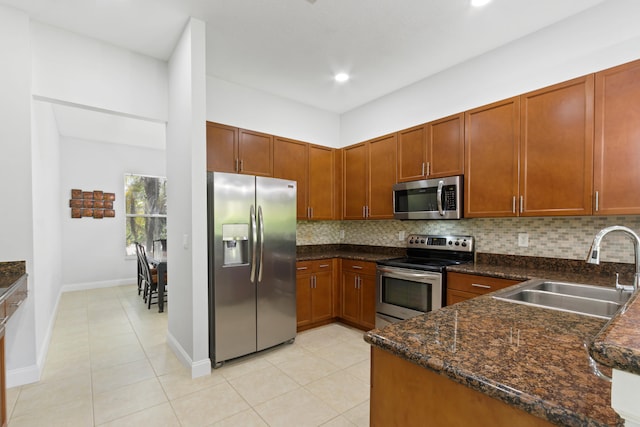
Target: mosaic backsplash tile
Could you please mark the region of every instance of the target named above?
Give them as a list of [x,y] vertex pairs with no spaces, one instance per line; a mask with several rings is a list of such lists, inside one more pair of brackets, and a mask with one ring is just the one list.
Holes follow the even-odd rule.
[[[390,220],[368,221],[299,221],[297,229],[297,245],[334,244],[347,244],[401,247],[406,247],[405,242],[398,239],[398,232],[426,234],[450,234],[471,235],[475,237],[477,252],[583,260],[586,256],[594,236],[602,228],[612,225],[624,225],[640,233],[640,216],[622,216],[618,217],[572,217],[464,219],[457,221],[404,221]],[[633,243],[622,233],[616,232],[605,237],[601,249],[601,261],[633,263]],[[518,233],[528,233],[528,247],[518,247]],[[344,237],[340,238],[343,230]]]

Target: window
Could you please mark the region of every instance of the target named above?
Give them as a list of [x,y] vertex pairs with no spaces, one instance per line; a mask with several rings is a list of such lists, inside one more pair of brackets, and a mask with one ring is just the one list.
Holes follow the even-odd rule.
[[166,239],[166,178],[129,174],[125,174],[126,247],[126,256],[136,256],[134,242],[140,242],[150,254],[153,245],[153,241],[157,239]]

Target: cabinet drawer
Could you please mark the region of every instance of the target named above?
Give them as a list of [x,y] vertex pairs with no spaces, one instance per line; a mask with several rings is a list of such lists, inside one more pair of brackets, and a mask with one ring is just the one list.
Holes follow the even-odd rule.
[[354,260],[342,259],[342,270],[347,271],[356,272],[360,274],[371,275],[376,275],[376,264],[372,262]]
[[332,271],[332,259],[323,259],[321,260],[298,261],[296,264],[296,271],[298,274],[308,272],[313,272]]
[[521,282],[520,281],[484,276],[465,274],[451,272],[447,274],[447,288],[477,294],[484,294],[508,287]]

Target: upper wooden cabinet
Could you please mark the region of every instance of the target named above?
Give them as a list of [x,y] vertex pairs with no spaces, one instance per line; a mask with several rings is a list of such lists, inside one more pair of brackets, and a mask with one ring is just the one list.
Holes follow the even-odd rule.
[[232,127],[211,122],[207,122],[207,171],[213,171],[239,173],[263,176],[273,176],[273,136],[266,134]]
[[207,140],[207,171],[230,172],[237,172],[236,167],[238,140],[238,128],[228,126],[211,122],[207,122],[206,134]]
[[521,100],[520,198],[520,216],[539,216],[544,215],[563,216],[590,215],[592,211],[591,199],[593,180],[593,115],[594,75],[583,77],[522,95]]
[[402,131],[397,133],[398,143],[398,182],[457,175],[463,174],[464,168],[464,114],[461,113]]
[[517,216],[516,199],[518,195],[519,134],[520,130],[520,98],[516,97],[465,112],[466,131],[465,140],[465,152],[464,201],[465,217],[496,217]]
[[308,161],[308,145],[307,143],[276,137],[274,141],[274,177],[283,179],[292,180],[297,182],[297,219],[307,219],[308,209],[308,178],[309,174]]
[[595,115],[594,170],[594,214],[599,215],[617,215],[640,214],[640,169],[637,164],[640,157],[640,61],[636,61],[596,73],[595,78]]
[[542,216],[591,215],[591,203],[593,160],[593,75],[546,88],[466,112],[465,217]]
[[427,124],[427,151],[428,155],[427,162],[427,178],[435,178],[463,174],[464,170],[464,114],[463,113],[441,119]]
[[335,219],[335,202],[336,198],[335,189],[336,175],[335,166],[336,162],[334,149],[310,144],[308,147],[308,202],[308,219],[319,220],[326,220]]
[[264,176],[268,177],[273,176],[273,139],[272,135],[241,129],[239,131],[238,155],[239,167],[238,172],[245,174]]
[[396,174],[397,138],[396,134],[386,136],[344,148],[344,185],[343,204],[344,208],[343,219],[382,219],[393,218],[392,186],[396,181]]
[[297,219],[327,220],[334,219],[334,212],[335,168],[334,149],[278,137],[275,137],[274,146],[274,177],[293,180],[298,182],[297,197]]

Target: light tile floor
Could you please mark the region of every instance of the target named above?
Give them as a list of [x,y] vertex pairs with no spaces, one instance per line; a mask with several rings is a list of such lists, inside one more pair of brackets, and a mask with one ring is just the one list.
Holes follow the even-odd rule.
[[191,379],[189,371],[183,367],[166,344],[167,314],[157,312],[157,305],[148,311],[133,285],[87,291],[70,292],[62,295],[42,378],[37,383],[9,389],[7,395],[9,427],[38,426],[105,426],[113,427],[149,425],[154,427],[169,426],[325,426],[369,426],[369,346],[362,340],[362,332],[339,324],[333,324],[300,333],[293,344],[288,344],[227,363],[207,377]]

